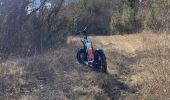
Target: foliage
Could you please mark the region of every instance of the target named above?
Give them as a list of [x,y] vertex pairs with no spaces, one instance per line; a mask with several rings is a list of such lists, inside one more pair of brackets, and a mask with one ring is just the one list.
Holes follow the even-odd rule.
[[[63,3],[63,0],[52,1],[48,0],[42,0],[40,6],[36,8],[35,1],[36,0],[24,0],[20,1],[16,0],[10,1],[12,0],[1,0],[0,3],[1,3],[0,10],[0,17],[2,21],[0,25],[1,31],[0,35],[1,39],[0,44],[1,50],[0,50],[2,54],[5,53],[9,54],[12,53],[22,54],[26,55],[31,53],[36,50],[39,50],[45,48],[50,48],[53,44],[57,45],[58,41],[62,41],[65,37],[61,31],[64,30],[65,24],[63,24],[64,18],[58,17],[57,14]],[[46,6],[47,2],[53,2],[53,5],[49,6],[51,7]]]
[[170,19],[169,18],[170,14],[169,9],[170,11],[170,1],[168,0],[160,0],[158,1],[154,0],[150,0],[150,5],[149,3],[148,8],[145,13],[144,24],[145,29],[150,29],[156,31],[166,31],[168,32],[170,28],[170,24],[169,23]]
[[[138,13],[138,8],[139,10],[138,5],[139,5],[138,0],[137,1],[135,0],[121,0],[120,4],[119,2],[119,7],[116,8],[118,9],[113,8],[113,12],[112,14],[110,28],[111,26],[111,34],[129,33],[134,33],[139,32],[142,27],[141,19],[137,17]],[[122,9],[119,9],[120,8]]]
[[83,13],[79,20],[78,21],[78,27],[79,29],[85,26],[88,26],[89,28],[89,32],[96,34],[100,34],[104,35],[108,34],[110,30],[109,27],[110,22],[111,8],[111,4],[112,2],[108,0],[83,0],[82,3],[82,9]]
[[122,34],[122,33],[126,34],[137,33],[146,30],[169,32],[170,30],[170,0],[158,0],[160,1],[154,0],[73,0],[70,2],[64,3],[64,0],[42,0],[39,6],[35,5],[35,0],[24,0],[20,1],[16,0],[1,0],[0,3],[0,47],[0,51],[3,55],[4,53],[8,54],[17,52],[19,53],[23,52],[23,54],[28,54],[33,52],[37,50],[41,50],[49,48],[58,47],[58,45],[64,43],[67,35],[69,35],[65,33],[73,33],[81,29],[86,26],[88,27],[88,32],[97,35],[105,35]]

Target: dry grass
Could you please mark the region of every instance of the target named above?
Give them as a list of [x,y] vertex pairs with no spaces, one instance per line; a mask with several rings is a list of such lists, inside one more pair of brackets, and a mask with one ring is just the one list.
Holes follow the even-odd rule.
[[106,52],[108,65],[108,74],[99,73],[85,66],[83,66],[77,63],[75,56],[77,48],[80,48],[81,42],[80,38],[74,37],[69,37],[67,43],[70,44],[54,51],[50,51],[44,54],[36,55],[32,57],[24,58],[11,58],[4,62],[0,64],[0,99],[5,100],[55,100],[57,99],[68,100],[72,99],[73,100],[77,99],[82,100],[102,100],[125,99],[129,100],[136,99],[166,99],[170,98],[170,59],[170,35],[164,34],[152,34],[149,32],[146,33],[120,36],[121,35],[111,36],[103,36],[91,37],[94,42],[95,46],[101,48]]
[[139,87],[141,95],[144,97],[142,98],[159,99],[166,99],[170,98],[170,56],[170,35],[164,34],[161,35],[149,34],[148,37],[144,36],[142,36],[143,40],[143,49],[139,50],[137,53],[137,57],[138,61],[134,64],[133,63],[133,68],[135,71],[137,73],[132,76],[132,85]]
[[[123,70],[129,68],[131,71],[128,72],[128,76],[124,76],[122,77],[127,77],[124,82],[137,89],[139,94],[138,97],[145,99],[169,99],[170,97],[170,35],[166,34],[153,34],[149,32],[140,34],[132,35],[121,36],[105,37],[97,37],[93,40],[101,40],[100,44],[97,45],[99,46],[103,44],[101,47],[105,48],[108,53],[108,56],[111,60],[110,64],[111,62],[113,65],[116,61],[116,63],[120,63],[122,64],[118,64],[117,69],[119,70]],[[110,58],[110,55],[116,56],[116,54],[111,52],[117,52],[125,56],[125,57],[121,56],[117,61],[113,60],[118,58],[112,57]],[[119,69],[121,68],[123,64],[123,69]],[[123,74],[121,73],[120,77]]]
[[136,99],[136,97],[142,99],[169,99],[170,97],[170,44],[170,35],[163,33],[159,34],[155,34],[151,32],[145,32],[141,34],[126,35],[106,36],[91,37],[95,43],[95,47],[103,48],[106,52],[108,58],[109,68],[109,73],[112,74],[116,74],[121,79],[119,80],[126,84],[130,87],[135,89],[136,91],[135,95],[126,96],[127,99],[131,98],[132,99]]
[[75,56],[76,50],[68,46],[68,47],[61,48],[55,51],[41,55],[37,55],[33,57],[25,58],[12,58],[1,64],[1,71],[0,76],[1,74],[0,81],[1,82],[0,89],[0,99],[7,100],[46,100],[48,99],[53,100],[60,99],[65,100],[74,99],[72,100],[79,99],[93,99],[101,97],[106,99],[109,98],[103,91],[102,86],[103,82],[107,79],[107,75],[99,73],[96,72],[91,69],[81,65],[76,62]]

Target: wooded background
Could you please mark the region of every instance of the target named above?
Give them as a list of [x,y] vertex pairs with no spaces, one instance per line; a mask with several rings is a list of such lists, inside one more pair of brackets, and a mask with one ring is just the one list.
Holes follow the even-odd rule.
[[67,35],[70,35],[86,26],[88,27],[88,33],[96,35],[103,35],[126,34],[139,33],[146,30],[150,30],[156,32],[170,32],[170,0],[71,0],[67,1],[61,0],[40,0],[40,4],[35,4],[36,0],[0,0],[0,53],[5,57],[11,54],[19,54],[25,56],[30,55],[34,52],[38,51],[39,52],[46,49],[55,48],[61,46],[65,43]]

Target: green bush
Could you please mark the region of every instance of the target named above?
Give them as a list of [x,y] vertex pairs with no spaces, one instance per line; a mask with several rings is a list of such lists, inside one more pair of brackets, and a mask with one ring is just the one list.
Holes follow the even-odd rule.
[[169,9],[170,5],[170,1],[168,0],[161,0],[157,1],[155,0],[151,0],[151,2],[149,6],[149,9],[146,11],[144,19],[144,27],[146,30],[161,31],[169,31],[170,27],[170,17],[169,19],[170,15],[170,7]]
[[111,22],[110,26],[111,30],[111,34],[115,34],[128,33],[135,33],[139,31],[139,30],[143,28],[142,27],[141,19],[137,17],[136,12],[137,14],[136,9],[136,7],[135,9],[133,4],[133,6],[127,1],[126,3],[122,3],[122,7],[121,11],[120,9],[114,9],[114,11],[111,18]]

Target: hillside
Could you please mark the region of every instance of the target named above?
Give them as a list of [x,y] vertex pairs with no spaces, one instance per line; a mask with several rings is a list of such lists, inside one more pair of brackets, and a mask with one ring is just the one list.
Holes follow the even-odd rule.
[[81,47],[81,39],[78,37],[68,37],[67,45],[56,50],[52,50],[46,53],[39,55],[35,55],[31,57],[23,58],[10,57],[7,61],[1,63],[0,72],[0,99],[3,100],[43,100],[69,100],[73,100],[77,99],[82,100],[99,100],[130,99],[128,100],[137,99],[166,99],[170,98],[170,60],[170,35],[164,34],[153,34],[148,32],[148,33],[135,34],[131,35],[97,36],[92,36],[91,38],[95,47],[102,48],[105,52],[107,56],[108,68],[108,73],[104,74],[97,72],[85,66],[80,65],[76,60],[75,54],[77,49]]

